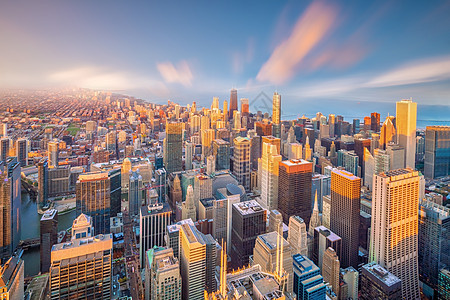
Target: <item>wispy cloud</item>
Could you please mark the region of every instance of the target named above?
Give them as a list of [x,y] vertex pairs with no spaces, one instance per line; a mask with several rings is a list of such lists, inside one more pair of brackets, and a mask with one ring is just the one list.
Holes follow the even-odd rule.
[[183,60],[179,62],[177,66],[174,66],[171,62],[157,63],[157,68],[164,80],[169,83],[179,83],[187,87],[192,86],[193,76],[188,62]]
[[331,30],[337,18],[337,11],[335,7],[323,2],[313,2],[298,20],[292,31],[291,35],[276,48],[268,60],[262,67],[256,77],[258,81],[268,81],[275,84],[281,84],[292,78],[295,73],[295,69],[298,65],[305,57]]
[[248,38],[247,43],[245,51],[237,51],[232,54],[231,63],[232,69],[235,74],[238,74],[243,72],[245,66],[253,61],[255,53],[255,42],[254,38]]
[[407,65],[394,69],[378,76],[367,82],[366,87],[384,87],[404,85],[417,84],[450,79],[450,57],[443,57],[430,60],[413,62]]

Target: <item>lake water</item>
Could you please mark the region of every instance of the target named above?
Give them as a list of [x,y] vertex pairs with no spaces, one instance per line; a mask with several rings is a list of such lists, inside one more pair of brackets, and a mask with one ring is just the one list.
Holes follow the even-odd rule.
[[[37,206],[36,202],[31,201],[29,195],[26,193],[22,193],[22,205],[21,228],[21,238],[22,240],[39,237],[40,235],[40,220],[41,216],[37,212]],[[40,253],[39,248],[33,248],[25,252],[22,257],[24,259],[25,267],[25,277],[37,275],[40,270]],[[66,230],[68,228],[72,226],[72,223],[76,216],[75,210],[68,213],[58,216],[58,231]]]

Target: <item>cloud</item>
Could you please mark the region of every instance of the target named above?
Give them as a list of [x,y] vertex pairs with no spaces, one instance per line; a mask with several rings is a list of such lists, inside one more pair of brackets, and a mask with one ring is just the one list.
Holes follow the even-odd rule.
[[298,65],[313,48],[322,41],[327,34],[332,30],[337,18],[337,10],[332,6],[323,2],[313,2],[298,20],[294,27],[290,36],[278,46],[277,46],[268,60],[262,67],[256,77],[258,81],[268,81],[275,84],[281,84],[292,78]]
[[68,85],[101,90],[124,90],[141,89],[144,87],[156,94],[164,94],[167,92],[167,88],[163,82],[144,76],[130,72],[120,71],[113,72],[103,68],[95,66],[83,66],[85,67],[71,68],[51,73],[47,77],[48,82],[54,85]]
[[438,81],[450,79],[450,57],[443,57],[426,61],[417,61],[401,67],[392,70],[384,74],[378,76],[369,81],[364,85],[367,87],[386,87],[393,86],[417,84]]
[[247,43],[246,48],[244,52],[238,51],[237,51],[232,54],[231,63],[232,69],[235,74],[238,74],[243,72],[245,66],[253,61],[255,53],[255,41],[252,37],[247,40]]
[[186,87],[192,86],[192,82],[193,76],[188,63],[184,60],[178,63],[177,67],[172,64],[171,62],[157,63],[157,68],[164,80],[169,83],[179,83]]

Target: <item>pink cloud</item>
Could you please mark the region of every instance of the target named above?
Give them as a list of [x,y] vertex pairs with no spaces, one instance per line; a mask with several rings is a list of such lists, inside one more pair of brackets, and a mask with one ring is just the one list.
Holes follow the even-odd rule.
[[276,84],[280,84],[285,82],[294,76],[296,67],[316,45],[320,43],[333,28],[337,18],[337,10],[332,6],[323,2],[313,2],[298,20],[293,29],[291,35],[278,46],[277,46],[268,60],[261,68],[256,78],[259,81],[267,81]]
[[158,63],[157,68],[164,80],[169,83],[179,83],[185,86],[192,86],[193,75],[190,68],[188,63],[184,60],[180,62],[175,66],[170,62]]

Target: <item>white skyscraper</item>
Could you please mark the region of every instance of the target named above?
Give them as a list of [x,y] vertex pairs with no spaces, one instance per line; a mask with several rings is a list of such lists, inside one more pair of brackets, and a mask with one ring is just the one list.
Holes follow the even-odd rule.
[[370,261],[376,262],[402,280],[402,299],[419,299],[418,248],[418,224],[419,202],[419,187],[420,177],[417,171],[408,168],[404,169],[399,169],[375,175],[373,182],[372,213],[371,230]]
[[399,145],[405,148],[405,166],[414,169],[415,167],[415,160],[416,138],[416,131],[417,109],[417,104],[411,100],[402,100],[396,103],[396,117],[397,137],[397,141]]

